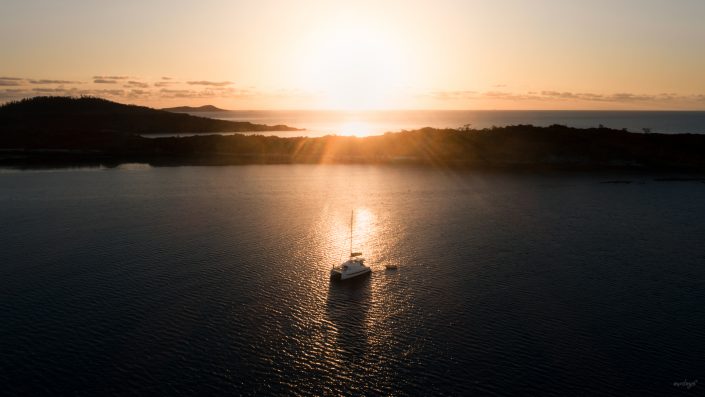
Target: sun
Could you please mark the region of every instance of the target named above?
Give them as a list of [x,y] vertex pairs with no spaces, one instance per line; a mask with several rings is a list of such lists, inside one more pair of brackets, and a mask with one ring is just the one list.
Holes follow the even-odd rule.
[[319,32],[308,44],[303,63],[304,85],[314,92],[321,108],[349,110],[361,110],[380,109],[394,107],[408,81],[410,66],[405,60],[403,47],[390,32],[374,28],[367,25],[338,25]]

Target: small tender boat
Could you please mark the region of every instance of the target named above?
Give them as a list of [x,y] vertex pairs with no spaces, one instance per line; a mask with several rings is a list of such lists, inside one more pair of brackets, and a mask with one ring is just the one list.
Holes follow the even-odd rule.
[[351,212],[350,246],[350,256],[348,260],[337,266],[333,266],[331,270],[331,279],[345,280],[351,278],[367,274],[371,272],[371,268],[364,264],[365,259],[361,256],[362,252],[353,252],[352,249],[353,214]]

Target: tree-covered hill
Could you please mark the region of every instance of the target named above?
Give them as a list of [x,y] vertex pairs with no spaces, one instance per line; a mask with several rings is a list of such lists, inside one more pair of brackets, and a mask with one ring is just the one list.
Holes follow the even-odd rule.
[[32,132],[51,132],[72,131],[95,132],[123,132],[141,134],[170,133],[250,132],[255,131],[292,131],[298,129],[280,125],[273,126],[213,119],[139,106],[122,104],[95,97],[35,97],[14,102],[10,102],[0,106],[0,133],[21,131]]

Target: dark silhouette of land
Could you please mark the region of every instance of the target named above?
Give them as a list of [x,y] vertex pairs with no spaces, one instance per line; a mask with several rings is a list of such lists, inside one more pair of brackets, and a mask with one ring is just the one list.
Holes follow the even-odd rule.
[[196,107],[185,106],[165,108],[161,110],[178,113],[188,113],[211,112],[228,112],[229,110],[219,108],[212,105],[202,105],[204,106]]
[[69,97],[34,97],[0,106],[0,130],[3,134],[12,133],[26,133],[31,134],[47,132],[55,133],[66,132],[93,134],[107,132],[125,132],[137,134],[176,133],[249,132],[256,131],[294,131],[298,129],[282,125],[269,126],[244,122],[227,121],[176,113],[139,106],[121,104],[103,99],[92,97],[73,98]]
[[[0,164],[8,166],[36,166],[70,164],[95,164],[112,165],[124,162],[143,162],[155,165],[201,164],[332,163],[407,163],[446,167],[524,170],[671,170],[705,172],[705,135],[683,134],[642,134],[604,128],[577,129],[559,125],[544,127],[521,125],[483,129],[421,129],[360,138],[341,136],[328,136],[315,138],[297,137],[287,138],[257,135],[203,135],[184,137],[150,138],[142,136],[145,132],[179,132],[204,130],[207,125],[217,132],[221,121],[169,113],[135,106],[118,105],[123,113],[106,112],[103,107],[114,108],[117,104],[95,99],[36,98],[0,107]],[[81,113],[71,107],[81,102]]]

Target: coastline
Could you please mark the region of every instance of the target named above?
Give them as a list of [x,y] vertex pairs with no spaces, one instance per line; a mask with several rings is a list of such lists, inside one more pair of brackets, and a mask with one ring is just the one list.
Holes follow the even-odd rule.
[[155,166],[277,164],[404,164],[439,168],[520,171],[561,171],[584,172],[611,171],[656,171],[698,173],[705,172],[705,135],[685,134],[641,134],[603,128],[580,129],[557,125],[546,127],[519,125],[481,130],[427,129],[405,131],[365,137],[327,136],[317,138],[297,137],[285,138],[273,136],[235,134],[180,137],[147,138],[132,133],[75,131],[3,133],[0,137],[0,167],[36,167],[76,165],[116,166],[123,163],[143,163]]

